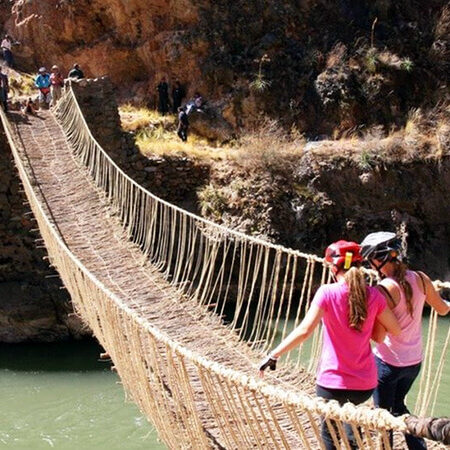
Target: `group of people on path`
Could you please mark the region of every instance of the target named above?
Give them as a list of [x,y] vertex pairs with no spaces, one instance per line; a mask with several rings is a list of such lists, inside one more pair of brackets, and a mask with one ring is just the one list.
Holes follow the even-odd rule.
[[[64,84],[64,77],[57,65],[53,65],[50,74],[45,67],[41,67],[38,72],[38,74],[35,79],[35,87],[39,89],[39,101],[41,105],[55,106],[57,102],[61,97]],[[68,78],[80,79],[85,77],[78,64],[75,64],[68,75]]]
[[[64,84],[64,77],[57,65],[53,65],[49,73],[45,67],[40,68],[37,75],[34,80],[34,85],[39,91],[39,96],[38,101],[41,106],[55,106],[57,102],[61,97]],[[0,69],[0,104],[4,111],[8,112],[8,104],[9,82],[8,77],[3,66]],[[24,114],[33,114],[37,109],[32,99],[30,97],[22,103],[21,109]],[[75,64],[68,74],[68,78],[77,79],[84,78],[84,74],[78,64]]]
[[201,111],[204,105],[203,97],[197,92],[195,93],[193,98],[186,103],[186,105],[182,106],[182,102],[186,95],[184,88],[178,80],[176,80],[172,89],[172,102],[170,102],[169,93],[169,85],[165,77],[163,77],[156,87],[158,94],[158,110],[162,115],[166,115],[171,107],[173,113],[178,115],[178,122],[177,133],[181,140],[185,142],[187,141],[189,125],[188,115],[194,110]]
[[[358,404],[363,403],[373,395],[375,406],[387,409],[396,417],[408,413],[405,398],[420,371],[422,359],[422,315],[425,302],[441,315],[446,315],[450,310],[450,303],[442,299],[428,276],[421,272],[409,270],[403,260],[401,240],[396,234],[389,232],[375,232],[365,237],[361,244],[342,240],[333,243],[326,249],[325,259],[331,266],[335,282],[321,286],[316,293],[309,309],[301,323],[262,361],[259,368],[261,377],[267,368],[275,370],[278,357],[299,345],[308,338],[321,320],[323,325],[323,343],[316,383],[316,393],[320,398],[337,400],[341,405],[347,402]],[[363,272],[360,267],[364,259],[378,272],[381,280],[376,287],[367,286]],[[409,450],[426,450],[425,440],[406,433],[405,438]],[[332,450],[336,447],[327,424],[322,421],[321,435],[325,449]],[[352,450],[358,448],[357,441],[350,425],[345,425],[345,431]],[[375,349],[371,349],[370,340],[376,341]],[[392,432],[389,440],[392,448]]]
[[163,116],[169,112],[170,107],[172,107],[172,111],[174,114],[178,112],[178,109],[181,105],[182,101],[185,96],[185,92],[183,87],[180,82],[176,80],[172,89],[172,102],[170,102],[169,93],[169,86],[165,77],[163,77],[156,87],[158,94],[158,110]]

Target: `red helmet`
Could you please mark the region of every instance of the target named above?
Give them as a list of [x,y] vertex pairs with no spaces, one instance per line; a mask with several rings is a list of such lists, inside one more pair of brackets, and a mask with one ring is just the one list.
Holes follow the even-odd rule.
[[363,258],[361,254],[361,247],[358,243],[350,241],[340,240],[333,243],[328,246],[325,253],[325,260],[335,266],[339,269],[349,269],[353,264],[362,262]]

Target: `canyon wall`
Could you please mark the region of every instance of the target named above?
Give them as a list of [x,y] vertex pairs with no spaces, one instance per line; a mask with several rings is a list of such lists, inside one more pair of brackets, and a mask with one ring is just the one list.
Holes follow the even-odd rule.
[[262,115],[270,116],[309,135],[328,135],[362,131],[374,125],[382,126],[386,131],[405,124],[412,108],[430,110],[445,100],[450,49],[450,8],[444,0],[421,2],[382,0],[311,0],[281,2],[274,0],[235,0],[231,2],[176,0],[16,0],[2,3],[4,28],[21,43],[14,50],[20,67],[33,71],[42,65],[60,64],[66,72],[77,61],[90,77],[110,76],[119,95],[124,99],[156,105],[156,84],[164,75],[172,84],[177,78],[186,86],[189,98],[197,90],[218,110],[236,130],[260,123]]
[[402,161],[397,158],[388,158],[380,153],[369,163],[362,164],[360,159],[345,154],[332,156],[311,150],[289,162],[275,161],[264,170],[228,164],[218,165],[211,172],[211,184],[206,188],[207,195],[200,194],[204,213],[210,218],[247,233],[263,237],[290,247],[321,255],[328,244],[339,239],[361,241],[366,234],[375,231],[399,231],[403,222],[406,226],[409,261],[413,267],[423,270],[435,278],[450,279],[450,154],[438,160],[415,158]]

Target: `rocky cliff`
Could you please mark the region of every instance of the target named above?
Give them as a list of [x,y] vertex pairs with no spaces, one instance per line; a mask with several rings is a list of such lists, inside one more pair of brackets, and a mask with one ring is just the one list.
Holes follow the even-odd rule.
[[16,0],[2,3],[5,29],[22,43],[14,50],[22,67],[33,71],[37,66],[58,63],[66,70],[76,61],[81,64],[88,76],[110,75],[121,96],[155,104],[155,84],[164,75],[172,82],[179,78],[186,86],[190,95],[199,90],[236,129],[258,123],[262,114],[274,117],[289,126],[293,124],[302,132],[316,135],[359,131],[380,124],[388,131],[392,126],[404,126],[411,108],[432,109],[445,97],[450,47],[450,8],[445,0],[416,1],[404,0],[306,0],[301,2],[269,0],[235,0],[231,2],[180,0]]
[[42,341],[47,342],[81,336],[85,333],[79,320],[75,317],[66,291],[61,289],[62,284],[55,270],[50,267],[45,259],[47,254],[42,247],[43,243],[36,229],[37,225],[21,190],[17,173],[11,160],[12,157],[4,134],[0,131],[0,299],[0,342]]
[[305,251],[321,254],[330,242],[340,239],[348,239],[360,242],[367,233],[380,230],[398,231],[405,224],[408,235],[408,258],[413,267],[422,269],[436,278],[450,279],[450,154],[438,160],[417,158],[406,160],[396,157],[387,158],[379,154],[368,160],[361,158],[359,150],[356,157],[342,150],[342,154],[332,156],[311,149],[299,157],[285,162],[271,161],[264,169],[227,163],[213,167],[210,184],[200,194],[204,215],[247,233],[262,236],[278,243]]

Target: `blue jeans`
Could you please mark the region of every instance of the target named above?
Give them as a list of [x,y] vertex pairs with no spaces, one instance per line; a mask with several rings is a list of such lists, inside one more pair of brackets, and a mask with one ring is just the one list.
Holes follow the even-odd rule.
[[[355,390],[337,389],[325,388],[319,385],[316,385],[316,395],[325,399],[329,399],[337,400],[341,406],[342,405],[347,402],[351,402],[356,405],[362,403],[372,397],[373,389],[367,390]],[[325,420],[323,420],[321,427],[321,437],[326,449],[327,450],[336,450],[336,448]],[[348,424],[344,424],[344,428],[349,442],[352,449],[357,449],[359,448],[351,426]],[[337,436],[339,436],[339,434],[335,428]]]
[[[405,402],[405,398],[420,371],[421,363],[410,366],[402,367],[398,367],[390,365],[379,358],[375,356],[378,373],[378,386],[374,393],[374,402],[377,407],[386,409],[395,416],[399,416],[405,414],[410,414]],[[427,448],[425,441],[422,439],[409,434],[405,434],[405,439],[409,450],[423,450]],[[392,447],[392,432],[390,436],[391,445]]]

